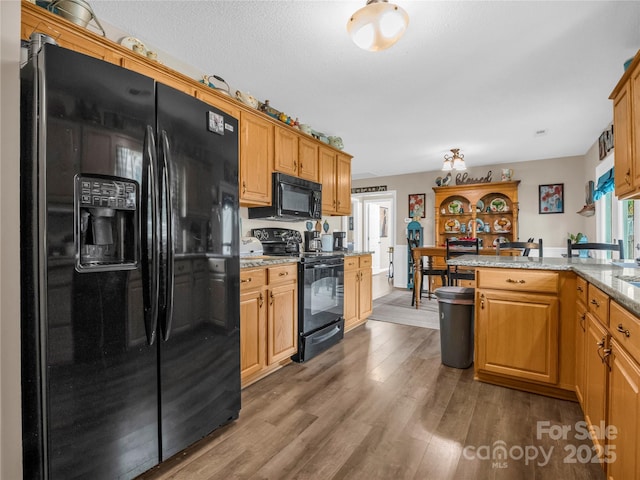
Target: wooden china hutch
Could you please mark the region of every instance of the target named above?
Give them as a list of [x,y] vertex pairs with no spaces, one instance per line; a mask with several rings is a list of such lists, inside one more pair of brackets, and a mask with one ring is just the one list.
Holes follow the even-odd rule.
[[439,187],[433,187],[435,194],[435,245],[444,247],[448,238],[464,238],[468,237],[479,238],[482,248],[495,248],[498,242],[509,242],[518,240],[518,186],[520,181],[508,181]]

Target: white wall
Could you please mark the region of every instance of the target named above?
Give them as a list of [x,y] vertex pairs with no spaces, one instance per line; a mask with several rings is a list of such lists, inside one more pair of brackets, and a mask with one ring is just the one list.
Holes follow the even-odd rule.
[[[518,192],[520,210],[519,217],[519,236],[521,240],[530,237],[543,238],[545,246],[562,248],[565,244],[568,232],[585,231],[588,219],[577,214],[584,204],[584,187],[587,169],[591,169],[591,165],[586,165],[585,156],[576,156],[479,167],[471,167],[467,172],[470,177],[486,176],[487,172],[491,169],[493,181],[500,180],[500,172],[502,168],[511,168],[515,171],[513,179],[521,181]],[[424,229],[424,245],[434,245],[434,189],[436,177],[443,176],[443,172],[435,171],[405,175],[382,177],[353,181],[353,187],[387,185],[388,190],[397,190],[396,233],[396,244],[406,245],[406,225],[403,220],[408,214],[408,195],[415,193],[426,193],[426,217],[420,221]],[[564,214],[538,214],[538,185],[564,182]],[[472,159],[466,159],[468,166],[472,164]]]
[[20,273],[19,226],[19,100],[20,96],[19,79],[20,39],[20,2],[16,0],[1,0],[0,5],[0,217],[0,425],[0,479],[22,479],[21,409],[20,404],[20,300],[19,277]]

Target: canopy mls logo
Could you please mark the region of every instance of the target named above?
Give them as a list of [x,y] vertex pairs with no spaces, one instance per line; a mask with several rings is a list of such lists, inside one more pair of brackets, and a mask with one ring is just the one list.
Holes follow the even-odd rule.
[[[590,426],[584,421],[579,421],[574,426],[553,424],[549,421],[538,421],[536,425],[536,440],[550,440],[554,443],[560,440],[567,441],[573,440],[575,443],[568,443],[562,450],[562,462],[568,464],[585,463],[616,462],[615,444],[605,444],[604,440],[615,440],[619,434],[616,427],[612,425],[606,425],[604,421],[597,425]],[[504,440],[498,440],[490,444],[475,446],[465,446],[462,453],[464,458],[468,460],[474,460],[491,461],[492,468],[509,468],[509,461],[524,461],[525,465],[547,466],[551,460],[555,449],[554,444],[547,447],[540,445],[508,445]],[[603,441],[598,445],[577,442],[588,441],[591,437]]]

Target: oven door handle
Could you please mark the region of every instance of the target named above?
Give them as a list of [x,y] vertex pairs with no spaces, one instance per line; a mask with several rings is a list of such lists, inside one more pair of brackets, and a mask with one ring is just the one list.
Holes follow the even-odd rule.
[[336,325],[335,327],[328,332],[320,336],[311,338],[311,344],[315,344],[324,342],[324,341],[338,333],[340,330],[340,325]]
[[314,264],[308,265],[308,268],[331,268],[340,267],[340,264],[338,263],[324,263],[320,264]]

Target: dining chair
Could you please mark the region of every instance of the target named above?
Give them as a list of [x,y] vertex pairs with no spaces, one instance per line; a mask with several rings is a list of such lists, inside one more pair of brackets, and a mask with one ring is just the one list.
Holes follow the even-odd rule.
[[543,240],[539,237],[538,242],[534,242],[532,237],[528,241],[524,242],[512,242],[498,243],[496,249],[496,255],[499,256],[501,251],[505,249],[523,249],[522,256],[529,256],[530,250],[533,249],[537,249],[539,258],[543,258]]
[[619,258],[620,260],[625,259],[624,244],[622,240],[618,240],[617,243],[611,243],[613,244],[605,243],[574,243],[569,239],[567,239],[567,257],[571,259],[574,250],[588,250],[605,251],[618,252]]
[[[455,240],[447,239],[446,246],[446,259],[448,260],[455,257],[472,254],[479,255],[479,242],[477,238],[467,240]],[[450,286],[457,285],[458,280],[475,280],[475,271],[465,268],[459,269],[458,266],[448,266],[447,271],[448,285]]]
[[[421,264],[416,268],[419,268],[422,280],[421,282],[420,297],[422,300],[422,294],[425,293],[425,277],[427,277],[427,285],[428,287],[426,291],[428,299],[432,299],[434,293],[431,289],[431,276],[440,276],[443,286],[447,285],[447,269],[434,267],[433,262],[433,257],[421,258]],[[418,246],[417,241],[413,240],[407,239],[411,250],[412,263],[413,261],[413,249]],[[414,282],[412,294],[412,301],[411,305],[415,306],[415,282]]]

